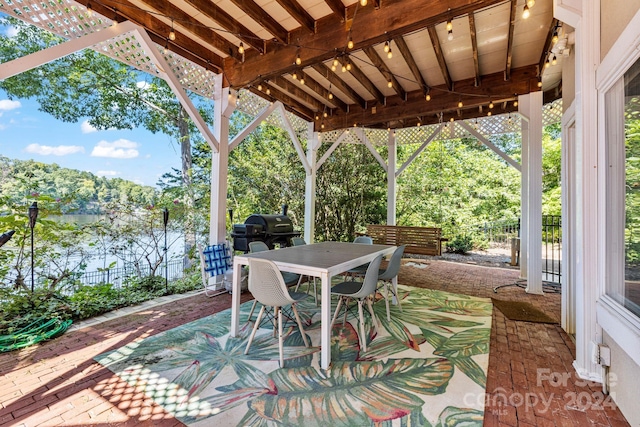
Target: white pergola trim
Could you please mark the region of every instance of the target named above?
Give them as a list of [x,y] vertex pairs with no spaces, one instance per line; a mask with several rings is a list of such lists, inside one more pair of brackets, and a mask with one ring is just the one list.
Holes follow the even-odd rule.
[[276,103],[273,103],[264,108],[246,127],[237,134],[229,144],[230,146],[230,150],[234,149],[251,133],[268,117],[274,112],[277,107],[278,107]]
[[385,172],[389,169],[386,161],[382,157],[375,149],[373,145],[367,136],[362,128],[355,128],[355,134],[369,150],[374,157],[383,168]]
[[330,156],[337,148],[347,136],[348,134],[347,132],[343,130],[341,134],[332,145],[324,154],[321,158],[317,163],[315,168],[316,170],[320,168],[321,166]]
[[398,178],[410,164],[414,161],[439,134],[440,131],[444,125],[443,123],[439,123],[438,127],[427,139],[400,167],[395,174],[396,178]]
[[288,133],[292,141],[297,153],[300,160],[305,170],[306,174],[311,173],[311,168],[307,159],[303,148],[292,125],[287,116],[286,112],[282,103],[278,101],[277,104],[277,109],[280,113],[285,129]]
[[501,150],[485,137],[477,131],[465,121],[459,121],[458,124],[497,154],[502,158],[509,164],[522,173],[521,165],[507,154]]

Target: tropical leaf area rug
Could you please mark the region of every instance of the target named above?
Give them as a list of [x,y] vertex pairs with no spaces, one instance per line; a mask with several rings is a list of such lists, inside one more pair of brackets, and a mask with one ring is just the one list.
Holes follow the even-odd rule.
[[261,326],[247,356],[244,352],[253,323],[247,321],[252,302],[241,305],[241,329],[238,337],[230,337],[230,309],[97,356],[96,360],[135,387],[143,387],[146,394],[182,422],[190,426],[437,426],[482,426],[484,411],[484,396],[488,363],[492,307],[491,300],[433,290],[399,286],[402,310],[396,305],[391,305],[391,321],[387,320],[385,305],[380,294],[373,306],[381,326],[377,331],[369,315],[365,316],[367,352],[359,344],[358,315],[350,312],[344,325],[342,315],[332,329],[332,364],[328,370],[319,369],[320,312],[311,297],[300,303],[298,309],[312,347],[306,348],[295,322],[287,322],[285,329],[285,368],[279,368],[278,340],[269,321]]

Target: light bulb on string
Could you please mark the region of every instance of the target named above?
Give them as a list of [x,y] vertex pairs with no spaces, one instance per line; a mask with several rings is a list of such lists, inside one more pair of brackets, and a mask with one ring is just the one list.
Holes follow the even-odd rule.
[[452,25],[452,21],[453,20],[449,19],[446,24],[446,30],[448,31],[452,31],[453,26]]
[[556,65],[557,63],[557,58],[555,54],[554,55],[552,59],[551,64],[552,65]]
[[452,30],[448,30],[448,32],[447,39],[450,41],[454,39]]
[[389,43],[388,41],[385,41],[384,47],[384,51],[385,53],[389,52],[390,48]]
[[334,97],[333,93],[331,92],[329,92],[328,97],[328,99],[332,100]]
[[323,124],[325,123],[321,124],[321,129],[324,129],[325,125]]
[[390,79],[387,84],[388,86],[388,88],[392,88],[393,87],[393,83]]
[[528,5],[525,5],[523,10],[522,17],[524,19],[528,19],[530,15],[530,11]]
[[516,107],[518,106],[518,101],[517,100],[513,102],[513,106]]
[[364,7],[368,4],[368,1],[366,0],[360,0],[360,5]]
[[348,49],[353,49],[354,45],[353,41],[350,35],[349,38],[347,45]]
[[555,45],[558,41],[559,39],[558,30],[556,29],[553,34],[551,42]]
[[535,5],[535,0],[527,0],[527,5],[530,9],[531,8]]
[[544,65],[544,68],[549,68],[551,64],[549,59],[548,57]]
[[537,85],[538,87],[542,87],[542,80],[538,80],[538,84]]
[[297,80],[297,72],[294,71],[292,75],[292,78],[295,80]]
[[392,51],[390,47],[389,50],[387,54],[387,58],[390,59],[393,57]]
[[492,101],[490,101],[489,106],[490,109],[493,109],[494,107],[494,105]]
[[271,91],[270,92],[270,88],[266,88],[266,94],[269,95],[270,95]]
[[88,2],[86,8],[86,16],[89,18],[93,17],[93,10],[90,2]]
[[459,107],[457,108],[462,108],[463,106],[463,102],[460,100],[457,105]]
[[328,113],[326,111],[323,113],[323,117],[326,118],[328,117]]
[[427,93],[425,97],[426,101],[430,101],[431,100],[431,96],[430,93]]
[[263,90],[263,88],[261,84],[258,84],[258,90],[261,91]]
[[346,69],[347,71],[351,71],[352,67],[350,61],[348,61],[346,65]]
[[301,65],[302,62],[300,57],[299,53],[298,53],[295,60],[296,65]]
[[243,55],[245,52],[244,46],[242,41],[241,41],[238,48],[238,53],[241,55]]
[[168,52],[169,51],[168,46],[168,39],[165,43],[163,50],[163,53],[166,55]]
[[172,42],[173,41],[176,39],[176,35],[174,29],[174,24],[172,19],[171,24],[171,29],[169,33],[169,38]]
[[305,76],[301,75],[300,82],[301,85],[304,85],[305,84],[304,77]]
[[347,71],[346,65],[343,64],[341,70],[343,73]]
[[487,116],[491,116],[492,114],[492,112],[490,111],[488,111]]

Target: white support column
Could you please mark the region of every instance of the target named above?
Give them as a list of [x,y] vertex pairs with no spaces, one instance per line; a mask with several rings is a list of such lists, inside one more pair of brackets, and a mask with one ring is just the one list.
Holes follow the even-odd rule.
[[396,174],[397,152],[397,144],[395,131],[389,131],[388,138],[388,152],[387,175],[387,225],[396,226],[396,208],[397,186]]
[[314,132],[314,123],[308,123],[308,130],[307,162],[310,167],[306,174],[305,187],[305,205],[304,228],[304,238],[307,243],[313,243],[315,232],[315,214],[317,166],[316,163],[317,157],[317,153],[320,143],[318,132]]
[[570,261],[575,270],[576,334],[576,357],[574,367],[580,377],[596,381],[602,381],[601,367],[592,363],[590,342],[600,343],[602,339],[602,331],[596,320],[596,302],[600,294],[598,278],[605,261],[598,258],[599,248],[604,244],[602,231],[599,227],[598,204],[599,189],[598,174],[598,94],[596,88],[596,71],[600,62],[600,1],[586,0],[577,3],[581,9],[577,12],[556,1],[554,14],[562,13],[565,19],[574,19],[568,23],[576,28],[576,71],[575,114],[576,141],[575,154],[576,162],[574,218],[568,218],[575,223],[575,245],[574,258]]
[[229,118],[235,108],[236,97],[235,94],[230,92],[229,88],[222,88],[222,79],[220,75],[216,80],[214,107],[214,135],[218,142],[219,148],[217,152],[212,151],[211,191],[210,202],[210,234],[209,241],[211,245],[226,240],[226,216],[228,180],[229,136]]
[[[529,203],[528,190],[529,186],[528,182],[529,176],[529,126],[528,117],[523,117],[521,124],[521,208],[520,231],[520,253],[519,257],[520,269],[520,279],[527,279],[528,267],[529,214]],[[524,101],[519,102],[519,113],[523,115]]]
[[[526,160],[527,192],[527,204],[526,209],[528,222],[526,244],[526,270],[527,284],[526,293],[543,294],[542,287],[542,199],[542,107],[543,93],[539,91],[519,96],[519,108],[528,121],[523,120],[523,166]],[[525,131],[528,136],[525,150],[524,137]]]

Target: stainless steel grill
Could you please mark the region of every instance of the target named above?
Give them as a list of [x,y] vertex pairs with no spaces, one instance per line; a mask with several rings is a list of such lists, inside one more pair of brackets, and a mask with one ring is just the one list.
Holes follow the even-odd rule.
[[248,252],[250,243],[254,241],[263,241],[271,250],[276,245],[283,247],[290,246],[290,238],[300,236],[301,233],[294,231],[292,222],[288,216],[284,214],[252,214],[245,220],[244,224],[234,224],[232,234],[234,250]]

